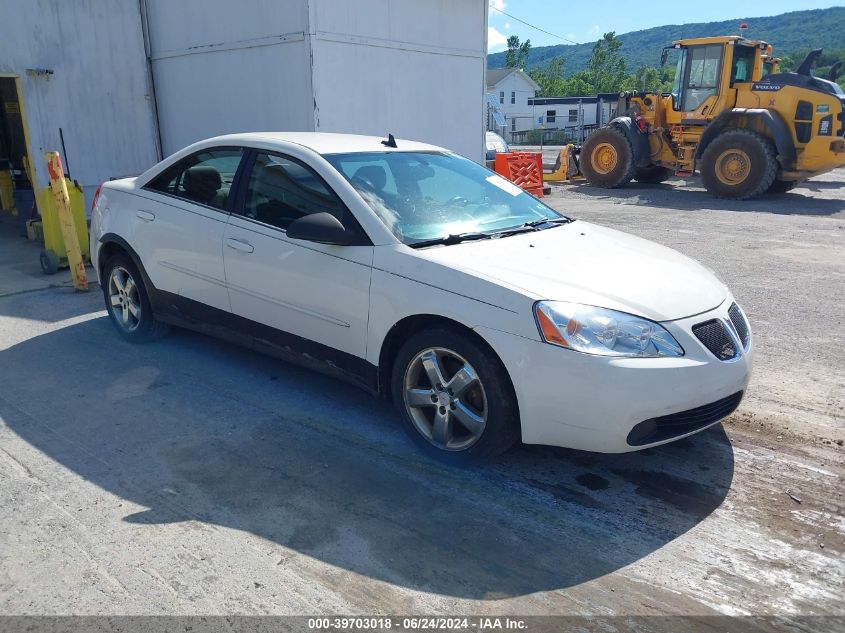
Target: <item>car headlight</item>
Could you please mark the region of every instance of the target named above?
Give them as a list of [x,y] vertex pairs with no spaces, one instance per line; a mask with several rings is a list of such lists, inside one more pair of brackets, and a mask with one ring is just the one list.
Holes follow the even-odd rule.
[[684,350],[671,334],[658,323],[629,314],[608,309],[565,302],[542,301],[535,304],[535,316],[541,336],[545,342],[584,353],[607,356],[632,357],[647,357],[684,356]]

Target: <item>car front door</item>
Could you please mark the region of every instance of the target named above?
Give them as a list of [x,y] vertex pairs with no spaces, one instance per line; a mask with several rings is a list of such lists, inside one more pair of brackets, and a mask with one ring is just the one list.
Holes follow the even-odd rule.
[[240,148],[213,148],[198,152],[171,166],[142,188],[140,204],[134,212],[132,241],[155,288],[177,296],[170,299],[187,299],[229,312],[230,307],[223,262],[223,238],[228,217],[229,196],[244,150]]
[[223,250],[226,278],[232,310],[238,316],[335,349],[360,358],[365,356],[373,246],[329,245],[288,238],[286,228],[294,220],[308,214],[326,212],[333,214],[351,231],[362,231],[353,216],[336,194],[313,169],[300,160],[284,155],[256,150],[246,161],[242,180],[242,193],[226,227]]

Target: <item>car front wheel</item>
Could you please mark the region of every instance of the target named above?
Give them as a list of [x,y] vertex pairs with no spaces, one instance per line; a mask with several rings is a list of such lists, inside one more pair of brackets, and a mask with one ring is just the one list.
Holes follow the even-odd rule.
[[105,302],[111,320],[122,337],[131,342],[146,342],[162,337],[169,329],[168,325],[156,319],[153,313],[146,288],[142,277],[131,258],[123,253],[118,253],[109,259],[103,269],[102,284]]
[[494,456],[509,449],[519,436],[518,410],[510,381],[500,360],[491,351],[468,335],[452,329],[432,329],[415,334],[400,349],[394,367],[392,379],[392,395],[410,434],[425,449],[448,461],[463,462]]

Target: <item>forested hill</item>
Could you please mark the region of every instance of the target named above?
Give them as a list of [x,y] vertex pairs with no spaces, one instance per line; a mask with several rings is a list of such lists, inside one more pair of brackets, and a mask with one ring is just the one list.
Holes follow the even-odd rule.
[[[738,34],[740,22],[748,22],[749,28],[745,34],[747,38],[764,40],[774,45],[774,54],[778,56],[794,55],[812,48],[839,49],[845,48],[845,7],[834,7],[826,9],[806,10],[786,13],[775,16],[732,19],[724,21],[681,25],[668,25],[617,35],[623,44],[620,51],[630,72],[641,66],[658,66],[662,48],[674,40],[684,38]],[[594,44],[586,43],[577,45],[563,45],[532,48],[529,52],[525,65],[526,70],[545,67],[554,57],[564,57],[566,74],[575,73],[585,69]],[[488,55],[488,68],[505,67],[505,52]]]

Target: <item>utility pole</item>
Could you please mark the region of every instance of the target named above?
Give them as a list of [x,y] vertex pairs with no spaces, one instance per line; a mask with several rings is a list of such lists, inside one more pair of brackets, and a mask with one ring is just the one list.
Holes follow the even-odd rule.
[[583,100],[579,98],[579,117],[578,115],[579,123],[579,142],[582,143],[584,142],[583,123]]

